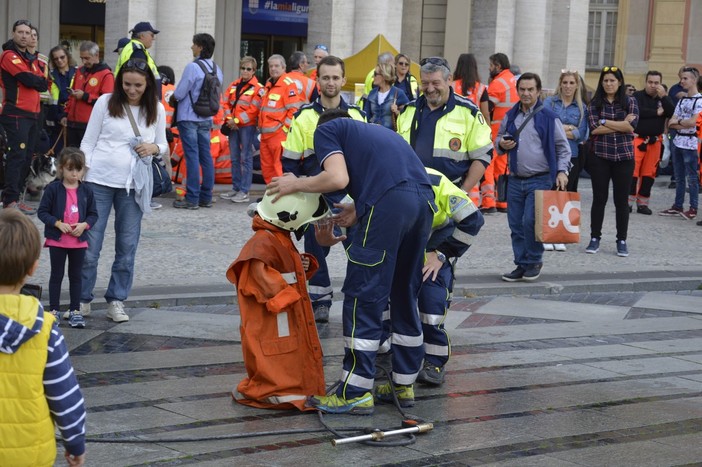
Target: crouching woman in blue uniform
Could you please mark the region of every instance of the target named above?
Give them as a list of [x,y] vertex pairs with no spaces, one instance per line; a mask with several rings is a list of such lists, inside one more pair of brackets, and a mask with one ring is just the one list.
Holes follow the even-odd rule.
[[[423,165],[410,146],[396,133],[383,127],[352,120],[344,110],[334,109],[322,113],[314,137],[314,148],[322,170],[317,176],[298,178],[291,174],[273,178],[266,191],[276,196],[299,192],[324,192],[341,212],[338,217],[351,220],[356,226],[349,235],[347,274],[344,282],[343,325],[345,352],[340,383],[333,394],[309,396],[307,404],[327,413],[371,414],[374,410],[374,401],[389,402],[393,397],[390,383],[378,386],[374,392],[375,360],[382,335],[383,312],[390,300],[393,304],[392,311],[393,380],[398,394],[411,392],[420,369],[424,353],[422,329],[417,309],[417,298],[422,279],[424,252],[436,208],[431,184]],[[330,230],[328,246],[345,240],[346,236],[334,237]],[[347,194],[356,202],[352,205],[338,203]]]

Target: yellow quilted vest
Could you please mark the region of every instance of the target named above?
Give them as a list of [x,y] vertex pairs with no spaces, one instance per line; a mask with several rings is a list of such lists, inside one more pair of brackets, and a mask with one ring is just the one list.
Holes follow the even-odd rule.
[[[44,313],[44,322],[41,332],[27,341],[13,354],[0,353],[0,466],[52,466],[56,457],[56,448],[54,424],[51,418],[43,387],[43,374],[47,359],[48,342],[54,318],[50,313]],[[0,312],[31,329],[36,319],[39,303],[36,298],[22,295],[0,295]]]

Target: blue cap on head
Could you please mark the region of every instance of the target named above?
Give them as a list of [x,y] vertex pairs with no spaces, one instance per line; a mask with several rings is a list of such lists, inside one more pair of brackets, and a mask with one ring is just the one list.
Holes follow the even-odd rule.
[[138,22],[131,31],[134,34],[136,34],[149,31],[153,33],[154,34],[158,34],[160,31],[153,28],[150,22]]
[[130,39],[126,37],[122,37],[124,38],[119,39],[117,47],[113,52],[117,53],[123,48],[130,42]]

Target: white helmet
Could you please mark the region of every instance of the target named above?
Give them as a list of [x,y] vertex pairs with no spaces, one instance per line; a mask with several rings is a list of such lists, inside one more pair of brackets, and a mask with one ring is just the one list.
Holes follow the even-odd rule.
[[307,224],[320,219],[330,214],[329,207],[321,194],[317,193],[305,193],[300,192],[280,197],[275,203],[272,203],[273,196],[266,193],[261,201],[257,204],[256,211],[264,220],[288,231],[296,231]]

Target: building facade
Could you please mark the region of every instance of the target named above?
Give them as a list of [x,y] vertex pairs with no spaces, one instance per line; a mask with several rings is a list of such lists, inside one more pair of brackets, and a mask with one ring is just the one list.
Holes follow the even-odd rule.
[[[293,50],[301,49],[311,54],[316,44],[326,44],[332,54],[346,58],[364,48],[379,32],[394,46],[414,59],[434,55],[445,56],[452,65],[461,53],[470,52],[477,56],[483,81],[488,78],[488,56],[503,51],[523,71],[532,71],[541,74],[545,88],[554,88],[562,68],[584,72],[588,85],[595,86],[601,66],[618,65],[625,71],[626,80],[641,88],[646,70],[659,69],[668,85],[677,81],[676,72],[682,64],[702,65],[702,49],[694,46],[702,39],[702,1],[692,0],[286,0],[0,0],[0,36],[10,37],[12,23],[21,17],[32,20],[40,29],[40,50],[46,52],[61,39],[73,44],[89,38],[100,44],[108,64],[113,65],[117,57],[112,52],[119,38],[139,21],[149,21],[161,32],[150,51],[157,63],[173,67],[177,77],[191,58],[190,48],[192,35],[198,32],[210,32],[216,39],[215,61],[222,66],[227,83],[238,75],[238,62],[242,54],[254,55],[259,60],[259,75],[263,74],[265,57],[278,52],[287,58]],[[89,9],[103,7],[104,17],[90,20]]]

